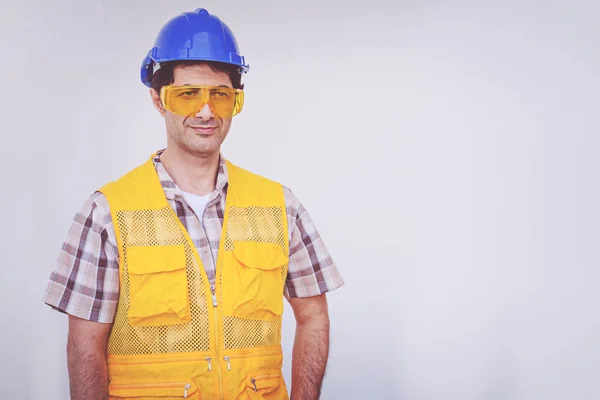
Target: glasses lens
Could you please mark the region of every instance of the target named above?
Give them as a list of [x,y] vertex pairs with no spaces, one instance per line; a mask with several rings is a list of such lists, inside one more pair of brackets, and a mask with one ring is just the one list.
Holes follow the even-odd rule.
[[197,113],[201,109],[202,101],[202,91],[198,88],[193,88],[181,87],[183,88],[168,87],[166,89],[164,103],[166,109],[175,114],[187,116]]
[[180,87],[168,86],[162,89],[162,98],[165,108],[172,113],[185,116],[196,115],[207,103],[214,114],[222,118],[228,118],[239,113],[243,105],[243,91],[225,87],[185,86]]
[[209,103],[213,113],[221,117],[227,118],[232,116],[233,114],[236,97],[235,89],[225,88],[215,88],[213,89],[209,89],[210,97]]

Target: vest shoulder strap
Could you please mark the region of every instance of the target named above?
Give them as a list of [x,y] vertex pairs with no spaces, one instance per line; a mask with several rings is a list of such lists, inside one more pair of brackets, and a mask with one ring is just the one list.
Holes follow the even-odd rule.
[[228,188],[228,202],[230,202],[238,207],[248,207],[252,206],[265,207],[281,206],[284,205],[283,198],[283,186],[279,183],[239,167],[227,161],[226,163],[227,167],[229,185]]
[[153,156],[148,161],[137,167],[116,180],[105,185],[99,189],[107,198],[111,211],[116,212],[123,210],[154,209],[158,209],[163,207],[168,204],[153,164]]

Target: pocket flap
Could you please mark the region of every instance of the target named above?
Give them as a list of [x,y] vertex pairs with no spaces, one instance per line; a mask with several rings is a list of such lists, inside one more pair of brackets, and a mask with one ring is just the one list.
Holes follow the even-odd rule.
[[233,253],[234,257],[241,263],[248,267],[264,270],[271,270],[279,268],[288,262],[288,258],[283,252],[280,246],[274,243],[254,242],[235,242]]
[[272,370],[274,371],[258,371],[255,373],[248,376],[247,382],[247,386],[253,390],[257,391],[263,389],[272,388],[277,387],[281,385],[281,371]]
[[128,247],[127,254],[128,273],[137,275],[174,271],[181,269],[186,268],[185,250],[183,245],[177,245],[175,246],[142,246]]
[[197,388],[193,381],[184,379],[171,379],[169,380],[131,380],[111,381],[108,388],[108,394],[113,397],[122,398],[155,397],[185,398],[185,396],[189,397],[197,392]]

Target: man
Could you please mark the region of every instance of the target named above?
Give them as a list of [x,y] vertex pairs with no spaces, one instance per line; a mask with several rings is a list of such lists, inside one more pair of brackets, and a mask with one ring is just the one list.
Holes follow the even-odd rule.
[[292,360],[291,399],[300,400],[318,399],[328,356],[329,328],[326,294],[344,283],[306,210],[290,190],[277,183],[244,170],[224,159],[219,148],[229,131],[233,117],[242,110],[244,98],[241,76],[249,69],[228,26],[202,8],[174,17],[162,28],[141,67],[141,81],[149,87],[153,104],[166,121],[167,145],[134,170],[94,192],[76,216],[50,279],[44,302],[70,316],[67,352],[71,396],[72,400],[180,398],[197,399],[288,399],[288,391],[282,377],[281,324],[284,296],[290,301],[297,324]]

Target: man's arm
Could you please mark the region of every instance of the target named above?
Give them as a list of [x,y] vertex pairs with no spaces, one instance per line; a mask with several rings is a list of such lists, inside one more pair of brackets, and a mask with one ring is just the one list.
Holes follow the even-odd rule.
[[106,350],[111,324],[106,324],[84,320],[73,316],[69,316],[69,328],[67,348],[67,355],[71,400],[107,400],[108,380],[106,361]]
[[329,338],[330,326],[326,296],[322,294],[317,296],[305,298],[293,298],[289,300],[296,318],[296,331],[292,359],[292,381],[291,400],[315,400],[319,399],[329,353]]

